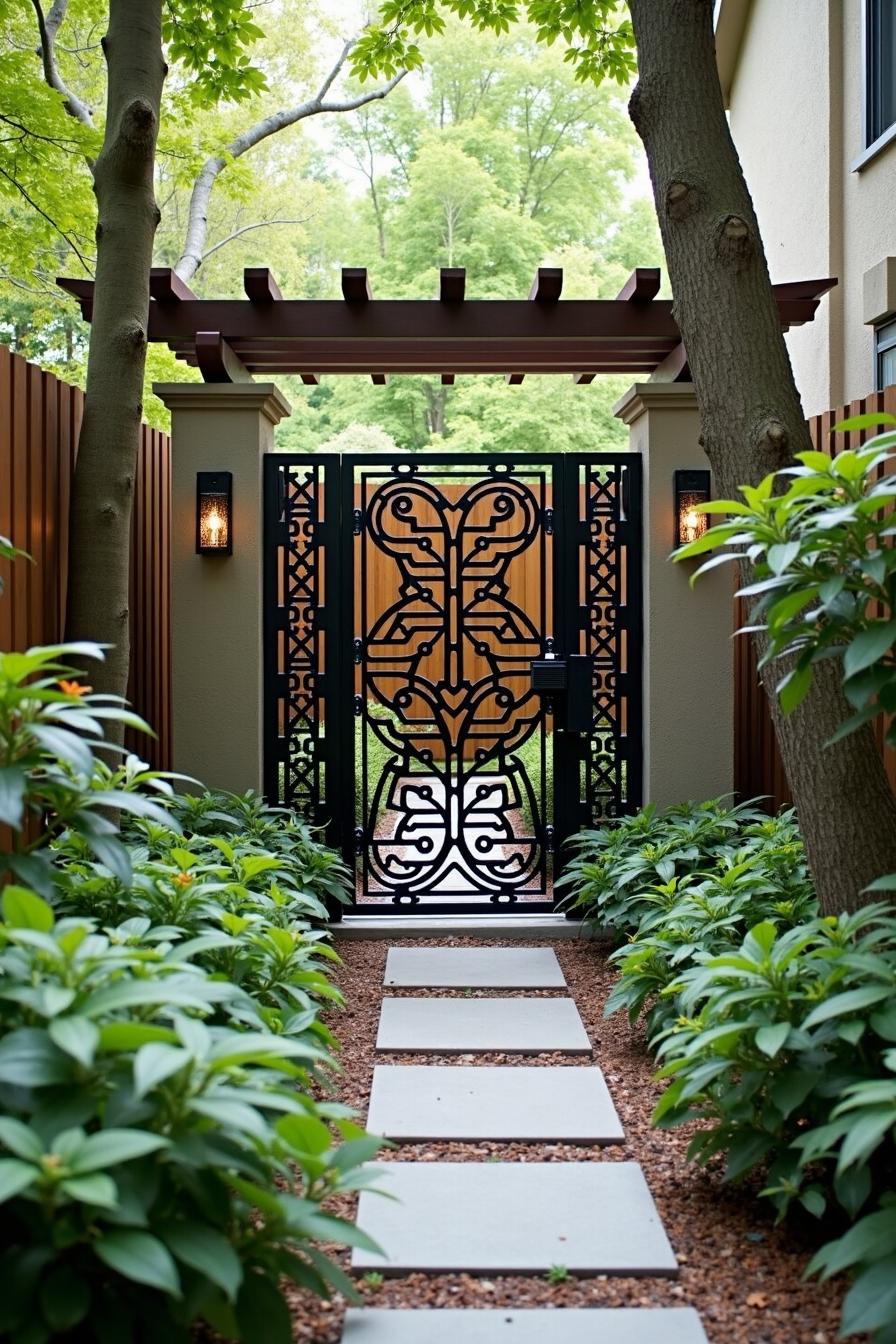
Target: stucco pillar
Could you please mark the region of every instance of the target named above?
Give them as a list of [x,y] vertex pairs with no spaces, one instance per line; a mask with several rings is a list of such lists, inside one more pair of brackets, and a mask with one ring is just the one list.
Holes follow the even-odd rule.
[[[272,450],[274,427],[291,409],[274,384],[245,382],[229,384],[159,384],[153,389],[172,412],[172,690],[174,767],[210,787],[236,791],[262,787],[262,571],[263,567],[262,454]],[[200,470],[233,473],[233,553],[229,556],[196,555],[196,475]]]
[[732,792],[733,784],[733,594],[731,569],[725,565],[703,577],[693,589],[688,584],[697,562],[674,564],[668,559],[674,542],[673,474],[676,469],[707,469],[707,460],[698,442],[699,416],[691,383],[654,383],[634,384],[613,410],[630,429],[630,449],[642,454],[644,478],[643,522],[644,538],[644,686],[645,800],[663,806],[688,799],[701,800]]

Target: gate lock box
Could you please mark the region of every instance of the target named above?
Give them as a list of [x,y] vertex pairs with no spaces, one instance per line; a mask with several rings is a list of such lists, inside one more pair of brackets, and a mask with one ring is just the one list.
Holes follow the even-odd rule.
[[564,703],[563,727],[569,732],[582,733],[590,731],[593,725],[594,715],[592,683],[592,660],[589,655],[574,654],[566,658],[545,658],[532,661],[530,668],[532,689],[539,692],[550,693],[565,692]]
[[533,660],[530,665],[531,681],[531,686],[533,690],[541,692],[553,692],[565,690],[567,685],[567,661],[556,656]]

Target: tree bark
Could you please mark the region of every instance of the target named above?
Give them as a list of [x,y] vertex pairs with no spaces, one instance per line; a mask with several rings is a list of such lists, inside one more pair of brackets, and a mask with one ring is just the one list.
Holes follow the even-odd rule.
[[[630,103],[631,118],[645,146],[674,299],[675,315],[688,355],[702,422],[702,439],[719,497],[736,497],[739,485],[754,483],[812,446],[780,325],[755,212],[726,118],[715,59],[712,0],[629,0],[639,61],[639,79]],[[841,693],[839,668],[831,660],[819,664],[812,693],[792,716],[782,715],[774,688],[782,673],[780,666],[767,669],[763,680],[822,910],[833,914],[865,903],[862,889],[874,878],[896,870],[896,805],[870,727],[829,748],[824,745],[850,711]]]
[[106,663],[91,674],[97,689],[125,696],[129,669],[129,564],[131,519],[141,420],[149,303],[149,279],[155,233],[160,216],[154,193],[154,164],[165,70],[161,37],[162,0],[110,0],[108,33],[102,42],[108,71],[107,116],[103,148],[94,166],[94,187],[98,208],[94,306],[87,367],[85,411],[80,434],[71,508],[67,629],[69,638],[97,640],[109,645]]

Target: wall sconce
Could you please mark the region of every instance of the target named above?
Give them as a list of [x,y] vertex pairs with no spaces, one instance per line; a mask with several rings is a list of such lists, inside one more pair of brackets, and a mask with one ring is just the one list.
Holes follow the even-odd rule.
[[684,546],[698,539],[708,530],[709,520],[705,513],[698,512],[696,506],[710,501],[710,470],[675,470],[674,475],[674,548]]
[[232,474],[228,472],[199,472],[197,476],[196,538],[196,553],[203,555],[232,555]]

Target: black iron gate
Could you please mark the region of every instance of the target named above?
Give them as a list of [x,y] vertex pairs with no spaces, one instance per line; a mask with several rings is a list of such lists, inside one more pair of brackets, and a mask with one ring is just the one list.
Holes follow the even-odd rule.
[[357,913],[400,907],[407,913],[550,910],[555,856],[569,834],[636,809],[641,795],[641,463],[634,453],[590,455],[268,455],[265,460],[265,784],[268,800],[293,805],[322,827],[355,867]]

